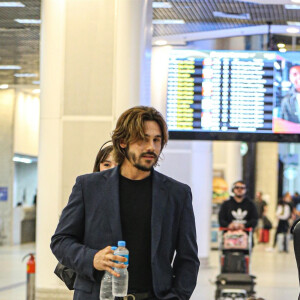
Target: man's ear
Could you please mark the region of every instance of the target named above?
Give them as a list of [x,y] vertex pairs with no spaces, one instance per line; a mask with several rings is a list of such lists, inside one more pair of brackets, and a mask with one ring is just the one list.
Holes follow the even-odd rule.
[[120,143],[120,147],[124,149],[128,146],[127,145],[124,141],[125,140],[121,140]]

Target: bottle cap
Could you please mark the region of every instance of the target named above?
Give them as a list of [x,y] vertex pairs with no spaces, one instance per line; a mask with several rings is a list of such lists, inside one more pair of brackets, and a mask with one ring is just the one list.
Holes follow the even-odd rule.
[[126,246],[126,242],[124,241],[118,241],[118,246],[121,247],[125,247]]
[[112,246],[111,249],[112,250],[114,251],[118,248],[116,246]]

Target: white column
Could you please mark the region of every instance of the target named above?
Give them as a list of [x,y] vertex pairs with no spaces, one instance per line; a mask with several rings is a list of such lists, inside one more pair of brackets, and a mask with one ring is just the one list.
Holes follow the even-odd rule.
[[259,142],[257,143],[256,164],[256,191],[262,191],[265,196],[268,203],[268,217],[272,220],[274,225],[276,222],[275,213],[277,204],[278,182],[278,143]]
[[194,209],[196,221],[197,234],[198,250],[199,258],[202,259],[202,263],[208,262],[208,259],[210,251],[211,227],[210,220],[211,220],[212,198],[212,181],[213,177],[212,158],[212,142],[206,142],[194,141],[192,144],[192,168],[191,173],[192,179],[191,183],[194,200]]
[[152,50],[151,74],[151,105],[157,109],[166,117],[166,107],[167,91],[168,73],[168,69],[169,57],[172,47],[170,46],[164,46],[162,47],[153,47]]
[[228,183],[230,188],[235,181],[243,179],[242,178],[242,158],[240,150],[241,143],[239,142],[235,142],[230,141],[226,142],[226,180]]
[[[40,127],[39,152],[38,175],[37,216],[36,251],[37,255],[36,260],[36,279],[37,299],[47,299],[41,296],[46,289],[61,289],[61,294],[65,289],[57,277],[53,275],[54,268],[57,262],[50,249],[50,238],[53,234],[58,221],[58,217],[62,208],[62,104],[64,100],[64,76],[65,32],[65,15],[66,5],[65,1],[57,0],[52,1],[43,1],[42,6],[41,48],[41,84]],[[49,299],[52,299],[53,295],[49,295]]]
[[150,63],[152,2],[148,0],[51,0],[42,2],[41,55],[41,83],[40,150],[38,169],[37,232],[37,257],[36,300],[68,299],[72,297],[72,292],[68,292],[64,284],[52,273],[57,262],[50,250],[50,240],[56,228],[61,211],[67,201],[76,177],[81,174],[91,172],[96,155],[103,142],[109,140],[115,121],[124,110],[132,106],[150,103]]
[[10,244],[12,241],[12,222],[13,192],[14,170],[14,163],[12,159],[14,154],[13,149],[14,119],[15,95],[15,91],[11,89],[0,91],[0,145],[0,180],[1,194],[2,201],[0,201],[0,244]]
[[233,182],[242,179],[242,159],[240,151],[240,142],[224,141],[213,141],[213,169],[225,172],[224,173],[224,178],[229,186],[229,191]]
[[115,45],[114,50],[115,54],[114,69],[114,96],[113,94],[114,103],[115,121],[124,110],[136,105],[150,105],[150,76],[152,41],[152,0],[115,0],[116,4],[115,11],[117,17],[115,19]]

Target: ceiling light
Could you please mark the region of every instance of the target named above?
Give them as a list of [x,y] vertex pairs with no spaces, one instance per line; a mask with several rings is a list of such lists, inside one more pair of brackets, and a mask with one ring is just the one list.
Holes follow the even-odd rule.
[[20,70],[21,68],[20,66],[12,65],[0,65],[0,70]]
[[171,8],[173,7],[172,4],[171,4],[167,2],[153,2],[152,5],[153,8]]
[[182,19],[156,19],[151,23],[159,25],[164,24],[185,24],[185,21]]
[[295,10],[300,9],[300,5],[287,5],[289,4],[285,5],[285,9],[291,9]]
[[16,77],[37,77],[38,75],[37,74],[29,73],[17,73],[13,75]]
[[0,89],[6,89],[10,86],[7,84],[2,84],[1,86],[0,84]]
[[280,48],[279,51],[284,53],[285,52],[287,51],[286,48]]
[[298,3],[300,3],[300,0],[291,0],[291,2]]
[[156,40],[154,44],[160,46],[166,45],[169,43],[165,40],[157,40],[157,42]]
[[41,24],[41,20],[37,19],[17,19],[13,20],[21,24],[37,24],[37,25]]
[[226,13],[218,11],[214,11],[213,13],[214,17],[224,18],[239,19],[243,19],[247,20],[251,19],[249,13],[241,14]]
[[31,91],[33,92],[31,93],[38,94],[40,93],[40,89],[35,89]]
[[40,83],[40,81],[32,81],[32,84],[39,85]]
[[32,161],[31,159],[22,157],[14,156],[13,159],[14,162],[19,162],[28,164],[33,162]]
[[19,2],[0,2],[0,7],[25,7],[25,5],[23,3]]
[[290,27],[285,30],[289,33],[298,33],[299,31],[299,29],[295,27]]
[[284,48],[285,46],[285,44],[283,43],[278,43],[277,46],[279,48]]

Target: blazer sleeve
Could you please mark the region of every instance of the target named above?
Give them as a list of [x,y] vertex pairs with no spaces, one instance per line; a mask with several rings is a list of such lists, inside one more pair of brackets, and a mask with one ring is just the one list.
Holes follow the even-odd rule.
[[198,249],[197,245],[196,232],[195,219],[192,204],[192,196],[190,188],[188,188],[185,204],[181,216],[179,227],[176,249],[176,254],[173,265],[174,276],[174,280],[171,292],[171,294],[175,295],[174,299],[189,299],[191,296],[196,285],[198,271],[200,263],[198,257]]
[[84,226],[85,222],[85,207],[81,181],[83,177],[78,177],[74,186],[67,205],[63,210],[57,227],[55,233],[52,237],[50,246],[52,251],[60,263],[74,270],[82,276],[95,282],[94,272],[96,271],[93,266],[93,259],[98,250],[92,249],[84,245],[84,234],[85,230]]

